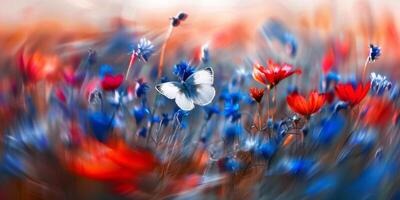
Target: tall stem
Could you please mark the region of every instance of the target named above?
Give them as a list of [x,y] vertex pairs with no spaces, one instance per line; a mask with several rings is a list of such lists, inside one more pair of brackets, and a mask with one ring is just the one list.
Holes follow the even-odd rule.
[[173,26],[171,25],[170,25],[164,42],[161,50],[159,63],[158,70],[158,79],[162,77],[161,76],[163,71],[163,63],[165,52],[167,45],[168,42],[171,36],[173,30]]
[[132,52],[132,54],[130,58],[130,60],[127,71],[125,76],[125,80],[127,80],[129,76],[130,71],[136,60],[137,56],[135,52]]
[[262,120],[262,108],[261,103],[257,103],[258,113],[258,123],[259,131],[263,130],[262,129],[262,123],[263,125]]
[[273,110],[272,115],[271,117],[273,121],[274,117],[274,116],[277,109],[277,103],[276,99],[277,93],[277,89],[276,87],[278,86],[276,86],[272,89],[274,90],[273,93],[272,101],[273,105]]
[[367,68],[369,60],[369,59],[367,56],[367,58],[364,65],[363,69],[362,78],[362,82],[364,83],[366,76]]
[[267,115],[267,123],[270,116],[270,107],[269,102],[270,92],[270,88],[268,85],[267,89],[266,98],[266,103],[267,113],[266,111]]

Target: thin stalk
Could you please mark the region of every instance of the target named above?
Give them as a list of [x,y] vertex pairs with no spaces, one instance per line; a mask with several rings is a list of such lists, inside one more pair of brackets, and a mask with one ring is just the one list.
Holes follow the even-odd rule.
[[125,76],[125,80],[128,80],[129,75],[130,71],[136,60],[137,56],[137,55],[133,50],[131,57],[130,55],[130,59],[127,71]]
[[270,92],[270,88],[268,85],[267,89],[266,98],[266,105],[267,113],[266,111],[267,115],[267,123],[270,116],[270,107],[269,102]]
[[257,103],[258,113],[258,123],[259,131],[263,130],[262,129],[263,122],[262,121],[262,108],[261,103]]
[[163,64],[165,52],[168,42],[172,34],[173,28],[173,27],[174,26],[170,25],[167,33],[166,36],[165,40],[161,49],[160,56],[159,64],[158,69],[158,79],[160,79],[163,71]]
[[271,115],[272,121],[273,121],[275,113],[277,109],[277,103],[276,99],[277,93],[277,87],[276,89],[277,85],[274,89],[273,87],[273,95],[272,100],[273,106],[273,110],[272,117]]
[[369,59],[367,56],[367,58],[364,65],[363,69],[362,78],[362,82],[364,83],[366,76],[367,68],[369,60]]

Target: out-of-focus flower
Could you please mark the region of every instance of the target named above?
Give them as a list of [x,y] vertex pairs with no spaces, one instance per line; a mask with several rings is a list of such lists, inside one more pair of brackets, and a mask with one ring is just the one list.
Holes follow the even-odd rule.
[[136,96],[140,98],[140,97],[145,96],[149,89],[149,88],[148,84],[144,81],[145,80],[141,78],[141,79],[138,80],[136,86]]
[[179,77],[180,80],[184,81],[191,75],[195,72],[195,69],[191,66],[190,65],[187,61],[181,61],[180,63],[176,64],[173,68],[173,74],[174,74]]
[[295,176],[305,176],[309,177],[315,173],[318,169],[318,164],[315,160],[303,158],[295,158],[290,157],[286,158],[283,158],[278,162],[276,167],[268,172],[268,174],[276,175],[279,174],[287,174]]
[[55,91],[55,94],[58,100],[63,103],[65,104],[66,102],[66,97],[63,90],[61,88],[57,88]]
[[231,122],[234,122],[241,118],[240,107],[240,105],[238,104],[234,104],[230,102],[226,102],[225,104],[224,111],[224,116],[227,118],[231,118]]
[[154,52],[154,46],[150,41],[145,38],[141,38],[137,46],[136,50],[134,50],[134,52],[139,59],[145,62],[147,62],[150,57]]
[[288,46],[290,49],[290,56],[294,57],[297,53],[298,44],[297,40],[295,36],[282,22],[275,19],[272,19],[265,23],[262,28],[262,32],[266,39],[271,41],[276,40],[283,46],[284,46],[286,50]]
[[167,114],[169,113],[162,113],[161,125],[164,126],[168,126],[168,125],[171,120],[171,117]]
[[92,112],[88,113],[88,118],[90,127],[96,139],[102,142],[104,142],[108,139],[108,135],[110,131],[113,127],[115,123],[112,117],[102,112]]
[[58,58],[54,56],[40,54],[42,53],[37,53],[37,52],[30,56],[24,54],[22,49],[17,56],[17,63],[24,80],[29,82],[34,83],[40,80],[46,79],[47,80],[58,80],[57,76],[58,70],[60,64]]
[[74,87],[80,87],[84,79],[84,75],[83,73],[79,73],[76,71],[70,68],[64,70],[64,79],[67,84]]
[[211,117],[215,114],[219,114],[219,110],[218,106],[214,105],[208,105],[203,107],[205,112],[205,120],[207,120],[207,121],[211,119]]
[[377,59],[378,59],[381,54],[381,48],[378,46],[371,44],[369,46],[370,51],[369,53],[368,60],[369,62],[373,62]]
[[379,74],[373,72],[370,74],[371,84],[371,90],[377,94],[380,95],[386,90],[390,90],[392,86],[392,83],[388,80],[386,76],[383,76]]
[[102,77],[102,79],[107,75],[113,75],[114,71],[112,67],[113,66],[111,66],[107,64],[104,64],[100,66],[100,70],[99,75],[101,79]]
[[136,124],[140,124],[142,122],[143,118],[149,115],[150,114],[150,110],[147,108],[143,106],[139,106],[141,107],[135,107],[133,111],[133,114],[135,118],[136,122]]
[[257,147],[255,153],[256,151],[256,154],[267,160],[271,158],[276,152],[278,150],[277,146],[274,142],[270,141],[267,142],[262,144]]
[[218,161],[218,165],[219,169],[223,172],[227,172],[231,173],[236,172],[241,169],[241,165],[242,166],[240,162],[234,158],[228,157],[226,157],[219,160]]
[[184,22],[187,18],[188,16],[189,15],[184,12],[180,12],[175,16],[170,18],[171,20],[171,25],[174,27],[176,27],[180,25],[183,20]]
[[230,144],[237,138],[238,138],[241,132],[241,127],[238,125],[232,125],[230,126],[225,129],[224,136],[225,141],[229,144]]
[[292,111],[293,111],[304,116],[308,117],[312,114],[318,112],[325,102],[326,100],[325,94],[322,94],[315,91],[312,91],[309,93],[308,102],[305,97],[301,96],[298,92],[294,92],[288,95],[287,98],[287,102]]
[[109,181],[112,183],[125,182],[129,182],[134,185],[138,179],[153,171],[157,165],[158,162],[152,153],[142,150],[136,149],[132,149],[121,143],[113,146],[107,146],[92,140],[87,140],[78,151],[72,153],[68,153],[66,159],[66,163],[69,169],[79,175],[96,180],[105,181]]
[[112,75],[105,75],[101,82],[101,87],[104,89],[102,90],[111,91],[116,90],[122,83],[124,78],[122,74],[114,76]]
[[260,89],[253,87],[249,89],[249,92],[251,96],[256,102],[260,103],[263,97],[264,93],[264,89]]
[[339,113],[336,113],[327,119],[323,119],[320,124],[320,127],[312,129],[312,138],[317,142],[323,144],[330,144],[336,136],[338,136],[342,131],[345,126],[346,122],[344,117]]
[[264,85],[269,85],[271,88],[275,86],[282,80],[294,74],[300,74],[302,70],[293,70],[293,66],[286,64],[280,65],[272,62],[272,60],[268,60],[268,66],[266,67],[256,64],[253,67],[253,78],[260,83]]
[[391,122],[390,121],[395,111],[395,105],[390,101],[384,98],[373,97],[368,100],[363,106],[361,110],[364,114],[364,123],[368,125],[377,126],[382,128],[387,127],[387,124]]
[[351,105],[352,106],[354,106],[358,104],[364,99],[367,94],[369,90],[371,85],[369,82],[365,85],[364,85],[360,82],[359,82],[356,87],[351,83],[340,83],[336,85],[335,90],[336,94],[340,100],[345,102]]
[[329,48],[322,59],[322,69],[324,74],[327,74],[335,64],[335,57],[334,50],[331,48]]

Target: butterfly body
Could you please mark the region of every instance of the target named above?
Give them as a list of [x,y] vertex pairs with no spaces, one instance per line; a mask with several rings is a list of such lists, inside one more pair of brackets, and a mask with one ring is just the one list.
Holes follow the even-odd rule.
[[215,89],[212,85],[214,80],[214,74],[212,68],[206,68],[199,70],[191,75],[186,79],[180,82],[168,82],[156,85],[156,90],[160,93],[166,97],[170,99],[174,99],[179,108],[186,111],[189,111],[193,109],[195,104],[197,105],[204,106],[212,102],[215,95]]

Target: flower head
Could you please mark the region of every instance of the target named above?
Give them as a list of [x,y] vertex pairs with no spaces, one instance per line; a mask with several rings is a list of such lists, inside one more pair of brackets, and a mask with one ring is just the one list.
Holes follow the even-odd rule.
[[335,90],[336,94],[340,100],[348,103],[352,106],[354,106],[358,104],[364,99],[368,92],[370,88],[371,84],[369,83],[365,84],[364,86],[361,82],[357,84],[357,87],[353,86],[353,84],[352,83],[348,83],[344,84],[345,83],[340,83],[336,85]]
[[140,98],[140,97],[145,96],[149,89],[149,87],[147,83],[142,79],[142,78],[138,80],[136,86],[136,96]]
[[205,115],[205,120],[207,120],[207,121],[211,119],[211,117],[215,114],[219,114],[219,110],[218,106],[214,105],[213,106],[209,105],[208,105],[204,107],[204,110],[206,114]]
[[264,94],[264,90],[262,89],[260,89],[253,87],[249,89],[250,94],[253,99],[257,102],[260,103],[262,99]]
[[154,46],[150,41],[145,38],[141,38],[139,42],[135,51],[134,52],[141,60],[147,62],[149,58],[154,52]]
[[372,72],[370,75],[372,90],[374,92],[379,95],[380,95],[386,90],[390,90],[392,86],[392,83],[388,80],[386,76],[383,76],[379,74]]
[[325,102],[326,100],[325,94],[322,94],[315,91],[311,91],[309,95],[308,102],[305,97],[301,96],[298,92],[294,92],[290,94],[287,97],[287,102],[292,111],[293,111],[304,116],[309,116],[314,113],[318,112]]
[[372,44],[369,45],[370,51],[368,59],[369,62],[373,62],[377,59],[378,59],[381,54],[381,48],[378,46],[376,46]]
[[270,60],[267,67],[262,66],[258,64],[254,65],[253,70],[253,78],[258,82],[264,85],[268,85],[272,87],[276,86],[280,81],[294,74],[300,74],[302,70],[293,70],[293,66],[286,64],[281,65],[274,63]]
[[122,83],[124,78],[122,74],[114,76],[112,75],[106,74],[102,80],[101,82],[101,86],[104,90],[108,91],[112,91],[117,89]]
[[187,61],[181,61],[181,62],[177,64],[173,67],[173,71],[174,75],[178,76],[182,81],[184,81],[191,75],[195,72],[195,69],[191,66],[190,65]]

